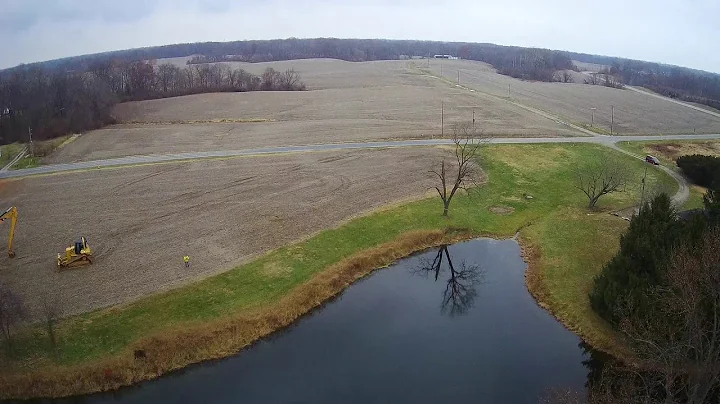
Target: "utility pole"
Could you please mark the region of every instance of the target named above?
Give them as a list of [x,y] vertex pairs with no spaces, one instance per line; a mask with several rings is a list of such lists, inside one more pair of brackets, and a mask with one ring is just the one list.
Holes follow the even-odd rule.
[[596,109],[597,108],[592,107],[591,110],[591,127],[595,126],[594,125],[594,113]]
[[472,119],[473,129],[475,129],[475,112],[473,108],[472,113]]
[[441,137],[444,137],[444,102],[441,102]]
[[441,61],[440,63],[440,74],[442,78],[443,75],[443,66]]
[[34,152],[32,136],[32,131],[30,127],[28,127],[29,141],[29,145],[30,153],[31,157],[34,157]]
[[614,126],[614,105],[611,105],[611,135],[613,134]]
[[511,98],[511,95],[510,84],[508,84],[508,98]]
[[460,73],[458,69],[457,76],[458,74],[457,81],[458,86],[460,83]]

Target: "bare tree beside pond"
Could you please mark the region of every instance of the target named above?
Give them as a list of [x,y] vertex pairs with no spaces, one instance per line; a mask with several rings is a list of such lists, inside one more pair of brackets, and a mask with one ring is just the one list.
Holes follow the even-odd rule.
[[414,269],[413,273],[423,275],[434,274],[434,280],[437,281],[442,270],[443,266],[443,256],[447,261],[447,266],[449,270],[449,275],[443,295],[441,306],[441,313],[447,314],[451,317],[464,314],[473,306],[474,301],[477,296],[477,286],[484,282],[484,273],[478,264],[468,265],[463,261],[458,268],[455,267],[450,256],[447,244],[439,248],[433,260],[426,259],[422,261],[419,267]]
[[575,181],[574,186],[585,194],[589,200],[588,208],[594,208],[601,197],[608,194],[624,190],[629,178],[629,170],[624,164],[616,160],[604,157],[597,161],[590,162],[575,169]]
[[450,204],[457,191],[462,190],[468,191],[470,187],[477,185],[479,180],[479,170],[477,166],[479,156],[479,149],[484,140],[476,129],[472,123],[461,123],[454,126],[453,131],[454,163],[447,163],[445,159],[441,160],[439,169],[434,169],[430,171],[440,183],[434,187],[443,203],[443,216],[448,216]]

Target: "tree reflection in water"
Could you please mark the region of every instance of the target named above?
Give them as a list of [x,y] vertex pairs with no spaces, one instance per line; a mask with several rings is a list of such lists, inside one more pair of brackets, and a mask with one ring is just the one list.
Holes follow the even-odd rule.
[[[413,274],[427,276],[434,273],[434,280],[438,281],[440,273],[450,272],[443,294],[441,306],[441,313],[446,314],[452,317],[465,314],[473,305],[477,294],[477,286],[484,282],[484,273],[478,264],[467,265],[464,260],[457,268],[453,263],[447,245],[443,245],[438,250],[433,259],[423,259],[418,267],[412,269]],[[447,265],[443,267],[443,259],[447,260]]]

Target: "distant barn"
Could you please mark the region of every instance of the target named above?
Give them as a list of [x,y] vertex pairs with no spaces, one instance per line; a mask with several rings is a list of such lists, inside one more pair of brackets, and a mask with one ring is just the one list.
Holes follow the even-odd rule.
[[434,58],[437,59],[450,59],[455,60],[459,58],[451,55],[441,55],[437,54],[439,55],[434,55]]

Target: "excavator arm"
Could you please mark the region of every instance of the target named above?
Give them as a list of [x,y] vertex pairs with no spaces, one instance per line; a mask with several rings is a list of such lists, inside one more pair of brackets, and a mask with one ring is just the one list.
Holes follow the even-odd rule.
[[14,234],[18,215],[18,211],[16,207],[10,207],[4,212],[0,216],[0,222],[4,222],[6,220],[10,219],[10,230],[8,242],[8,255],[11,259],[16,255],[13,248]]

